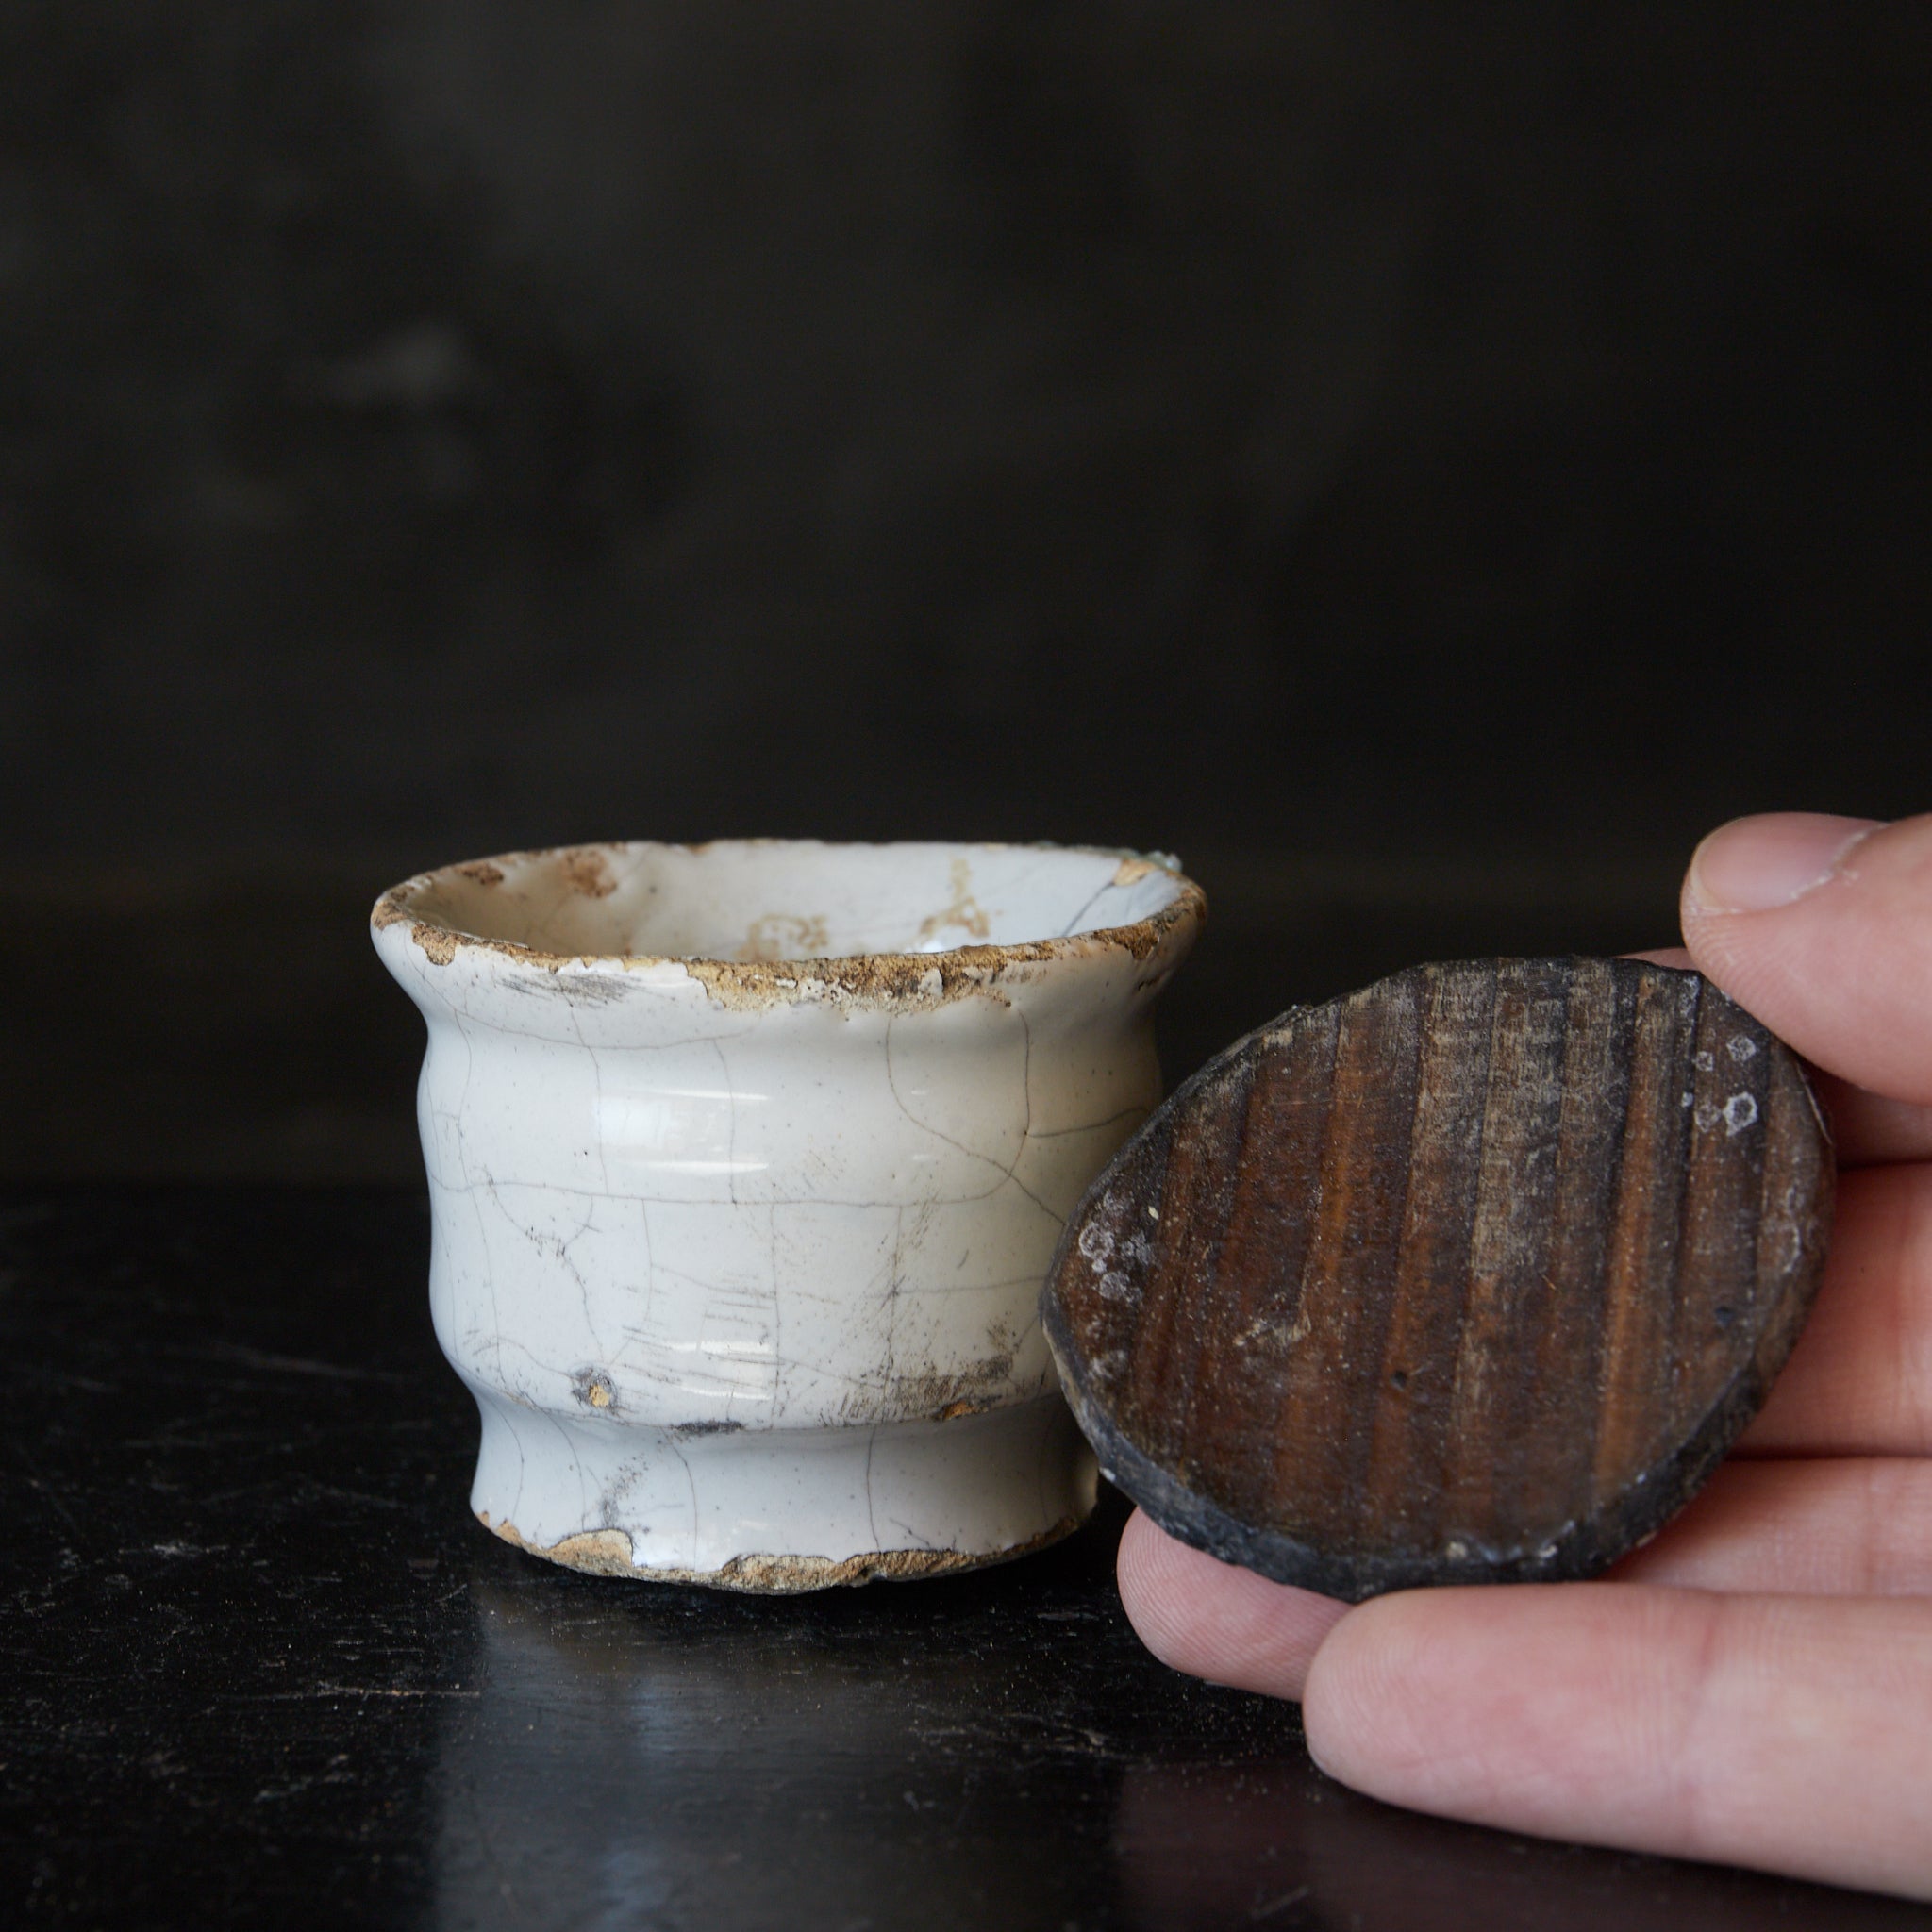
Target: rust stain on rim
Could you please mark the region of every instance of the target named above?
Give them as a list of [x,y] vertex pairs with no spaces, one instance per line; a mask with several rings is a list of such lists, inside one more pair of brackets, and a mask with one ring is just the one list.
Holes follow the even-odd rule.
[[[1011,968],[1076,960],[1117,950],[1141,962],[1158,954],[1171,937],[1206,924],[1207,894],[1172,863],[1118,848],[1044,845],[1038,850],[1117,860],[1110,885],[1125,887],[1158,873],[1174,882],[1177,894],[1168,905],[1136,922],[1027,941],[974,944],[925,953],[887,952],[825,958],[744,961],[689,956],[619,952],[556,952],[422,917],[416,901],[444,883],[459,879],[491,890],[505,883],[509,869],[550,860],[571,891],[598,899],[616,890],[608,872],[609,856],[634,849],[626,842],[511,852],[417,874],[383,892],[371,912],[373,930],[408,924],[410,940],[433,965],[448,966],[461,951],[490,952],[526,968],[556,974],[565,968],[613,967],[625,972],[661,966],[679,967],[723,1005],[761,1007],[827,1000],[871,1006],[927,1007],[994,991],[993,981]],[[637,841],[696,857],[722,843],[748,846],[818,845],[812,841],[746,840],[687,845]],[[883,844],[822,845],[828,852],[888,850]],[[1030,849],[990,842],[958,850],[989,852]]]

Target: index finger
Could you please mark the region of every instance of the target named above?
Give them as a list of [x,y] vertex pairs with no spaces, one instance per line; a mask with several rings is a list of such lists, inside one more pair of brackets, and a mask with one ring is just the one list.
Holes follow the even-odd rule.
[[1920,1106],[1932,1105],[1932,814],[1879,825],[1870,821],[1788,812],[1735,821],[1708,836],[1693,857],[1684,886],[1680,909],[1687,943],[1697,965],[1734,999],[1814,1063],[1859,1088]]
[[[1832,1130],[1838,1162],[1840,1169],[1932,1159],[1932,1108],[1874,1092],[1808,1064],[1807,1074]],[[1678,969],[1695,965],[1688,949],[1677,947],[1642,950],[1627,957]]]

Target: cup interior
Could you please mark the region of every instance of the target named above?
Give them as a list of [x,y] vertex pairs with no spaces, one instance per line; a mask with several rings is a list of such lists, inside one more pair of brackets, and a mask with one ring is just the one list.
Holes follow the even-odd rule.
[[439,871],[408,894],[409,916],[461,933],[564,954],[768,961],[933,953],[969,946],[1023,944],[1140,923],[1170,907],[1192,889],[1168,866],[1113,853],[1068,848],[923,843],[841,845],[812,841],[742,841],[687,846],[653,843],[598,845],[508,856]]

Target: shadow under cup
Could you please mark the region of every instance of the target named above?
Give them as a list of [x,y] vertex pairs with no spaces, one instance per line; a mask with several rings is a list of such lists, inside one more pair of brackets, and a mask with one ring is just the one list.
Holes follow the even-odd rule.
[[1050,847],[737,841],[692,847],[633,843],[511,855],[425,874],[385,893],[371,918],[377,949],[429,1026],[418,1107],[433,1210],[431,1307],[441,1345],[477,1400],[484,1427],[472,1507],[503,1538],[577,1568],[773,1591],[946,1572],[1015,1555],[1069,1532],[1093,1507],[1094,1465],[1059,1397],[1036,1306],[1062,1225],[1093,1177],[1159,1100],[1152,1005],[1193,942],[1205,909],[1201,892],[1166,859]]

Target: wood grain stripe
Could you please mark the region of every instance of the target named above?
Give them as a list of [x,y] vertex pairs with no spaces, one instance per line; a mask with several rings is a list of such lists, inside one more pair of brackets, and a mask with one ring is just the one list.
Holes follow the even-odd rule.
[[1359,1515],[1385,1523],[1398,1546],[1422,1551],[1440,1540],[1457,1355],[1465,1310],[1470,1251],[1475,1215],[1496,991],[1495,974],[1486,964],[1431,968],[1418,1073],[1418,1100],[1411,1139],[1411,1170],[1398,1253],[1393,1307],[1382,1357],[1381,1388],[1373,1407],[1370,1453],[1361,1490]]
[[1597,1507],[1618,1493],[1633,1469],[1641,1469],[1659,1425],[1655,1401],[1659,1370],[1667,1361],[1693,1094],[1689,1062],[1704,982],[1695,976],[1674,976],[1644,981],[1638,990],[1624,1148],[1607,1248],[1604,1334],[1597,1384],[1591,1507]]
[[1368,1449],[1355,1384],[1360,1364],[1379,1364],[1390,1315],[1396,1244],[1406,1196],[1419,1057],[1420,975],[1407,974],[1384,983],[1386,1007],[1361,996],[1341,1003],[1328,1123],[1296,1313],[1298,1340],[1282,1360],[1278,1397],[1267,1421],[1279,1449],[1273,1473],[1275,1494],[1293,1501],[1291,1520],[1299,1532],[1322,1536],[1344,1527],[1355,1511],[1355,1493]]
[[1286,1364],[1310,1330],[1302,1304],[1305,1275],[1321,1206],[1320,1180],[1311,1193],[1304,1176],[1319,1172],[1334,1101],[1340,1013],[1331,1006],[1296,1017],[1262,1048],[1243,1124],[1243,1150],[1266,1150],[1264,1157],[1244,1158],[1236,1176],[1228,1225],[1217,1258],[1215,1292],[1202,1304],[1203,1344],[1193,1379],[1193,1432],[1215,1442],[1203,1463],[1226,1474],[1213,1489],[1218,1501],[1236,1514],[1268,1507],[1272,1473],[1259,1457],[1223,1453],[1257,1432],[1273,1429]]
[[1444,1474],[1443,1526],[1454,1539],[1488,1545],[1499,1535],[1497,1516],[1519,1507],[1513,1470],[1498,1458],[1496,1437],[1511,1433],[1524,1388],[1524,1343],[1546,1289],[1569,976],[1565,962],[1524,962],[1505,968],[1498,975],[1467,1288],[1451,1407],[1451,1457]]

